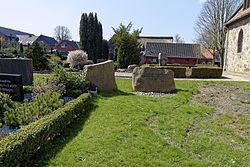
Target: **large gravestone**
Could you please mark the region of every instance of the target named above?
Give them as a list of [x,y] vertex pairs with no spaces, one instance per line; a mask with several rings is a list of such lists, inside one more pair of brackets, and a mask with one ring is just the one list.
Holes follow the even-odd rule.
[[168,58],[167,54],[159,53],[158,60],[159,58],[159,66],[166,66],[168,63]]
[[15,74],[21,74],[22,76],[22,80],[24,85],[32,85],[33,83],[33,64],[31,59],[23,58],[0,58],[0,73]]
[[6,74],[0,73],[0,92],[5,93],[10,95],[13,100],[18,101],[23,101],[24,97],[23,91],[22,76],[19,74]]
[[175,90],[174,73],[172,70],[162,69],[153,68],[147,67],[141,67],[143,68],[138,67],[134,69],[132,76],[132,86],[134,91],[139,92],[151,92],[168,93],[172,92]]
[[115,80],[114,69],[114,65],[113,61],[109,60],[101,63],[90,65],[85,66],[85,74],[86,80],[97,86],[99,91],[112,91],[117,89],[117,86]]

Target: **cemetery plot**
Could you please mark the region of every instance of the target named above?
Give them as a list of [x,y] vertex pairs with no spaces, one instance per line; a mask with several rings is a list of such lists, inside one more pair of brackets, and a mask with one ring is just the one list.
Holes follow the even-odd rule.
[[0,92],[5,93],[10,95],[13,100],[18,101],[23,101],[24,96],[23,93],[22,75],[16,74],[6,74],[0,73]]

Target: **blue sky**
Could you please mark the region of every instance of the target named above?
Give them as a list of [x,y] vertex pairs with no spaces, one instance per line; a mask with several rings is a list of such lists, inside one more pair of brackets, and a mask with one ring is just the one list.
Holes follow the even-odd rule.
[[118,27],[120,23],[127,24],[131,21],[135,28],[143,27],[142,35],[165,36],[173,36],[178,33],[188,42],[192,42],[195,38],[194,26],[201,9],[203,0],[125,0],[127,1],[121,0],[1,0],[0,19],[0,26],[11,28],[28,32],[38,35],[42,34],[46,35],[53,36],[54,32],[54,28],[58,25],[63,25],[68,27],[72,34],[73,40],[79,40],[79,26],[80,18],[82,13],[97,12],[99,21],[103,24],[104,38],[109,39],[113,33],[111,26],[112,27]]

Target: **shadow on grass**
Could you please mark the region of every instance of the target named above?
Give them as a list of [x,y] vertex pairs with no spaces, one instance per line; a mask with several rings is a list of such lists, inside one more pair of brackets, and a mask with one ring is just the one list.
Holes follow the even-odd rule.
[[98,98],[94,96],[92,104],[89,110],[81,115],[62,132],[52,140],[50,141],[39,150],[37,152],[33,157],[31,157],[27,165],[26,163],[25,166],[46,166],[51,158],[56,157],[54,156],[58,153],[70,142],[82,131],[85,124],[92,112],[96,110],[94,109],[97,108],[97,105],[95,105],[95,101],[96,102]]
[[119,90],[115,90],[117,91],[109,92],[101,92],[99,95],[102,97],[109,97],[124,96],[132,96],[135,94],[126,92]]
[[134,95],[131,93],[127,93],[120,90],[117,90],[117,91],[106,93],[101,92],[96,96],[93,97],[92,105],[90,109],[85,113],[83,114],[71,124],[59,135],[49,142],[39,150],[37,152],[29,161],[29,163],[25,165],[28,166],[46,166],[51,158],[53,158],[58,153],[70,142],[83,130],[85,123],[88,119],[90,117],[91,113],[95,111],[95,110],[98,106],[96,105],[98,100],[103,97],[106,98],[120,96],[127,96]]

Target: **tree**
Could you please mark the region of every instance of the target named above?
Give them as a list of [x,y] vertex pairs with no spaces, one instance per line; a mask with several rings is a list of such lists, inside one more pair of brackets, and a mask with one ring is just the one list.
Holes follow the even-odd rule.
[[63,40],[71,40],[72,38],[70,31],[67,27],[63,26],[58,26],[54,29],[54,33],[55,37],[59,42]]
[[88,55],[88,59],[93,61],[96,62],[97,60],[98,59],[102,57],[102,43],[103,35],[102,24],[98,21],[97,14],[89,13],[90,14],[83,13],[81,17],[80,24],[79,34],[80,36],[80,49],[86,51]]
[[48,60],[44,54],[43,48],[40,46],[38,42],[34,42],[33,45],[26,49],[25,52],[26,57],[31,58],[33,61],[33,66],[35,70],[42,70],[47,69],[49,61]]
[[0,52],[2,49],[3,39],[4,38],[0,37]]
[[102,58],[104,59],[108,59],[109,51],[108,41],[107,40],[103,40],[102,43]]
[[225,46],[224,48],[226,37],[226,32],[224,26],[225,24],[239,6],[241,2],[238,0],[207,0],[203,5],[202,10],[199,17],[198,18],[195,29],[197,33],[197,42],[201,44],[203,48],[212,49],[214,53],[218,53],[220,55],[222,63],[221,66],[223,67],[224,58]]
[[114,33],[115,33],[112,38],[112,39],[115,44],[117,48],[117,61],[120,68],[127,68],[129,65],[134,64],[139,64],[140,60],[141,46],[140,42],[138,41],[139,37],[139,35],[142,31],[142,27],[141,29],[137,29],[130,33],[132,27],[132,23],[131,22],[126,26],[122,24],[117,28],[113,28]]
[[177,33],[174,37],[174,42],[177,43],[185,43],[184,39],[178,34]]

